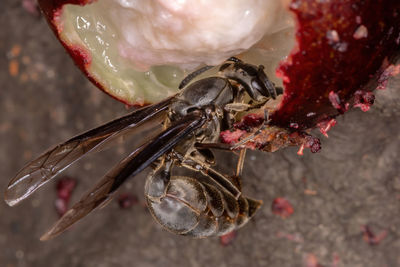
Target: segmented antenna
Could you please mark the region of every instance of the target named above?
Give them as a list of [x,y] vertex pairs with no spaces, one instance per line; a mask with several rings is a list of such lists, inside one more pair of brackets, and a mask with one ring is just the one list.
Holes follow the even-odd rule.
[[215,66],[211,66],[207,65],[187,75],[180,83],[178,88],[181,89],[183,88],[191,81],[197,76],[214,67]]
[[231,58],[227,59],[227,61],[231,61],[237,63],[243,63],[243,61],[238,58],[234,57],[229,57]]

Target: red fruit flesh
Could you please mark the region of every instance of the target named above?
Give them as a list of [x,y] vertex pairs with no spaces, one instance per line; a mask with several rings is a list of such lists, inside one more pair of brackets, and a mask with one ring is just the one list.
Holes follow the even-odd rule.
[[117,200],[120,208],[123,209],[128,209],[135,205],[139,203],[138,197],[129,193],[124,193],[120,194]]
[[272,123],[281,127],[290,128],[291,123],[298,125],[298,130],[310,128],[322,121],[328,121],[332,118],[346,111],[349,105],[360,104],[354,96],[355,92],[359,90],[371,91],[377,87],[379,78],[394,59],[400,50],[400,0],[377,0],[355,1],[345,0],[329,1],[293,0],[290,8],[297,18],[297,28],[296,37],[298,46],[277,70],[278,75],[282,77],[285,89],[284,96],[279,108],[272,116]]
[[56,186],[57,194],[57,198],[55,202],[55,204],[56,210],[60,217],[68,210],[68,206],[72,193],[75,188],[76,184],[77,183],[75,179],[68,177],[62,177],[58,182]]
[[271,209],[274,214],[279,216],[283,218],[287,218],[292,215],[294,211],[293,207],[290,203],[289,201],[284,198],[275,198],[272,204]]
[[386,229],[378,234],[375,234],[368,225],[362,225],[361,228],[363,236],[364,241],[371,245],[371,246],[376,245],[377,245],[386,237],[388,233]]
[[220,244],[223,246],[227,246],[233,243],[237,236],[237,232],[235,231],[231,231],[233,232],[230,232],[224,235],[220,236]]

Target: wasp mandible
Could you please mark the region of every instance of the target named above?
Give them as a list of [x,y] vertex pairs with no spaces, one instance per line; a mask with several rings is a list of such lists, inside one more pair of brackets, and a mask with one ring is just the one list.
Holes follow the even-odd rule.
[[[215,161],[212,149],[234,149],[219,142],[219,135],[222,130],[231,129],[238,113],[261,107],[271,99],[275,99],[283,90],[274,86],[265,73],[262,66],[251,65],[233,57],[222,64],[217,75],[193,81],[199,74],[211,68],[207,66],[187,76],[180,84],[181,92],[158,103],[136,110],[125,116],[77,136],[49,150],[25,166],[10,182],[5,194],[5,200],[11,207],[26,198],[65,169],[88,153],[99,150],[104,144],[125,133],[143,127],[151,120],[158,119],[163,123],[162,130],[154,137],[140,145],[127,157],[110,170],[103,178],[68,211],[56,223],[41,239],[46,240],[54,237],[98,207],[104,206],[110,201],[117,190],[127,179],[133,177],[150,165],[152,170],[145,183],[145,197],[150,211],[157,222],[173,233],[196,237],[223,235],[246,224],[260,206],[261,202],[242,195],[240,178],[246,150],[241,150],[235,175],[231,176],[220,173],[213,168]],[[189,169],[201,173],[205,179],[172,175],[173,167]],[[268,124],[268,115],[266,111],[264,121]]]

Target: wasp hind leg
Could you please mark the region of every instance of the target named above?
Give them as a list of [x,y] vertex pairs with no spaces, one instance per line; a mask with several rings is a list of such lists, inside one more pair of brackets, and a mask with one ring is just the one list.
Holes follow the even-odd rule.
[[[222,235],[239,228],[245,225],[255,214],[262,204],[262,201],[243,196],[241,189],[241,178],[244,162],[245,154],[245,150],[242,150],[239,156],[235,175],[233,176],[226,175],[219,172],[204,163],[196,161],[196,159],[189,157],[185,162],[181,163],[181,166],[192,170],[200,172],[206,177],[210,178],[213,184],[203,183],[202,184],[217,190],[222,197],[223,201],[220,205],[215,205],[214,210],[222,209],[223,213],[221,213],[217,216],[218,225],[218,229],[215,235]],[[234,195],[233,196],[231,187],[233,185],[240,194]],[[228,184],[230,186],[223,187]],[[224,183],[220,181],[226,181]]]
[[162,157],[158,164],[153,164],[153,170],[148,176],[146,180],[145,187],[145,194],[146,198],[149,198],[154,200],[159,199],[164,195],[165,195],[166,189],[170,181],[171,176],[172,160],[165,160],[165,157]]
[[[236,229],[243,226],[255,215],[256,211],[260,208],[263,203],[261,200],[257,200],[252,198],[242,196],[238,199],[239,209],[239,214],[236,220]],[[241,180],[243,170],[246,153],[246,149],[241,149],[236,167],[236,173],[232,178],[234,182],[238,184],[240,191],[242,191],[242,178]]]

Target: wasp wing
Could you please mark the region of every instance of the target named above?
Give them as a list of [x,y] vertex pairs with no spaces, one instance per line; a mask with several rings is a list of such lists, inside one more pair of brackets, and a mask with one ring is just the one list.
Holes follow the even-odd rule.
[[69,140],[56,146],[30,162],[22,168],[10,182],[5,193],[5,200],[8,205],[12,206],[18,203],[22,200],[26,198],[39,188],[49,181],[66,168],[86,154],[93,151],[98,150],[106,144],[125,133],[143,125],[143,123],[155,117],[167,109],[172,97],[156,104],[133,111],[132,113],[72,138]]
[[77,221],[85,216],[96,208],[105,204],[112,198],[113,194],[129,177],[133,177],[147,167],[158,158],[174,147],[177,143],[181,141],[191,133],[202,126],[205,122],[205,118],[198,114],[195,114],[187,116],[170,127],[161,133],[152,140],[139,147],[107,173],[96,185],[94,188],[84,195],[78,203],[77,203],[60,218],[50,230],[41,237],[41,240],[47,240],[56,236],[64,231]]

